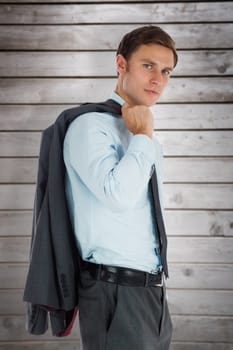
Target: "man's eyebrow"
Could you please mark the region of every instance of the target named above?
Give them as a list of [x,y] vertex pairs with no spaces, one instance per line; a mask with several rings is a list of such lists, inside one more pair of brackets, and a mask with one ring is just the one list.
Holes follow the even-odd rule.
[[[145,58],[142,58],[141,61],[147,63],[152,64],[150,65],[155,65],[156,67],[157,63],[148,58],[149,59]],[[169,67],[164,67],[163,70],[166,69],[172,71],[173,71],[174,67],[168,66]]]

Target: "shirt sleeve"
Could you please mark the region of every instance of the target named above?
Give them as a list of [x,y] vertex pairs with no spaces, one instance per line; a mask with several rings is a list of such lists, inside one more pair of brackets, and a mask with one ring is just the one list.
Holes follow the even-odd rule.
[[122,156],[119,151],[120,145],[114,138],[111,128],[103,122],[104,118],[99,118],[92,114],[84,115],[76,119],[71,125],[67,133],[64,144],[64,151],[69,160],[70,165],[74,170],[85,185],[102,203],[110,208],[124,210],[134,207],[142,194],[147,188],[151,173],[151,169],[156,160],[156,149],[154,141],[145,135],[139,134],[132,137],[127,149]]

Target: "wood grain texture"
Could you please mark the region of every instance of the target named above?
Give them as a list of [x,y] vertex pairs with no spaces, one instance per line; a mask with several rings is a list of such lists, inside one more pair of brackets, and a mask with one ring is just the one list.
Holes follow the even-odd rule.
[[164,202],[165,208],[170,209],[210,209],[233,209],[233,185],[221,184],[164,184]]
[[[164,156],[221,156],[233,156],[233,131],[225,130],[227,131],[159,131],[155,133],[155,136],[163,146]],[[0,156],[5,157],[37,157],[39,153],[39,148],[41,137],[41,132],[0,132]]]
[[[103,52],[99,51],[89,52],[35,52],[9,51],[7,52],[0,52],[0,75],[3,77],[89,77],[116,77],[115,52]],[[172,76],[213,76],[218,75],[220,76],[233,74],[232,52],[225,50],[212,50],[184,51],[180,50],[178,53],[179,58],[179,62],[177,66],[174,70]]]
[[215,263],[207,264],[208,263],[203,264],[199,262],[191,263],[184,262],[186,263],[169,263],[169,278],[167,281],[167,288],[186,289],[208,289],[217,290],[221,289],[224,290],[233,289],[233,277],[232,264],[219,264]]
[[[97,79],[71,78],[59,78],[55,79],[43,78],[0,78],[0,104],[15,104],[20,103],[24,104],[37,103],[69,103],[76,104],[84,102],[96,102],[105,100],[114,89],[116,84],[116,79],[107,79],[101,78]],[[228,77],[210,78],[171,78],[170,82],[160,99],[160,102],[178,103],[197,102],[233,102],[233,97],[232,86],[233,78]]]
[[[233,290],[233,277],[232,264],[213,263],[209,264],[205,263],[203,264],[195,262],[194,264],[190,263],[185,263],[173,263],[169,264],[169,278],[167,282],[168,289],[192,289]],[[25,281],[28,270],[28,263],[14,263],[4,263],[0,264],[0,284],[2,289],[23,289],[25,285]]]
[[233,344],[231,343],[223,343],[217,342],[213,343],[213,342],[208,343],[196,342],[191,342],[187,341],[189,342],[172,342],[171,345],[170,350],[214,350],[233,350]]
[[1,224],[0,235],[3,236],[22,236],[31,235],[32,225],[32,219],[33,215],[32,211],[0,211],[0,220]]
[[209,290],[172,290],[172,289],[168,291],[168,297],[169,309],[172,315],[194,315],[233,316],[233,291],[227,291],[217,290],[213,291]]
[[229,317],[193,316],[173,316],[172,318],[174,327],[173,334],[173,341],[205,341],[220,342],[222,341],[233,342],[233,335],[232,331],[233,327],[233,318]]
[[[198,129],[202,130],[207,129],[233,129],[233,103],[223,104],[214,103],[212,104],[204,103],[206,104],[188,104],[184,103],[180,104],[175,104],[171,103],[167,104],[161,104],[159,103],[154,106],[151,109],[154,115],[154,126],[155,130],[171,130],[176,129],[183,130]],[[0,130],[14,130],[18,131],[23,130],[43,130],[56,120],[59,114],[64,110],[75,106],[76,105],[12,105],[6,104],[4,105],[0,105]]]
[[[181,290],[183,289],[177,290],[170,289],[167,291],[169,307],[171,314],[186,315],[204,315],[233,316],[233,291],[225,291],[217,290],[213,291],[207,290]],[[4,315],[13,315],[20,314],[25,315],[25,305],[22,301],[23,297],[23,289],[8,289],[6,290],[0,290],[0,313]]]
[[229,129],[228,131],[192,131],[188,132],[180,131],[164,131],[156,132],[155,134],[159,141],[163,146],[165,156],[231,156],[233,149],[232,145],[233,141],[232,137],[232,133]]
[[158,104],[151,108],[154,114],[155,136],[164,146],[164,187],[165,219],[168,236],[168,257],[170,277],[167,281],[168,299],[174,327],[171,350],[233,350],[233,150],[233,62],[232,57],[233,1],[153,1],[111,0],[107,1],[85,0],[81,2],[73,0],[0,0],[0,198],[0,350],[81,350],[77,320],[71,337],[57,340],[49,332],[42,337],[30,336],[25,330],[25,306],[22,302],[22,295],[28,268],[32,221],[32,212],[35,190],[39,144],[42,130],[52,123],[61,111],[83,102],[105,100],[116,84],[115,51],[123,34],[143,24],[157,24],[167,31],[176,41],[180,61],[174,71],[170,84]]
[[186,3],[187,4],[180,3],[170,4],[169,7],[163,3],[153,4],[149,3],[139,4],[103,4],[99,3],[98,5],[88,4],[64,5],[59,3],[57,6],[45,5],[0,5],[0,23],[5,24],[70,24],[111,23],[129,23],[129,13],[131,23],[154,23],[155,19],[157,23],[166,22],[180,22],[213,22],[232,21],[233,4],[225,1],[213,3],[200,2]]
[[23,210],[31,210],[33,207],[35,191],[35,185],[14,185],[8,184],[10,185],[0,185],[0,210],[10,209]]
[[16,132],[8,133],[2,132],[4,133],[0,133],[0,156],[8,157],[13,156],[38,156],[39,152],[39,148],[41,137],[41,133],[35,132],[36,133],[22,132]]
[[[65,350],[81,350],[81,346],[79,341],[75,340],[71,341],[72,340],[60,341],[59,342],[49,341],[42,341],[44,342],[38,341],[33,341],[21,342],[19,341],[15,342],[9,341],[11,342],[4,342],[0,344],[0,349],[3,350]],[[217,342],[213,343],[193,342],[172,342],[169,350],[229,350],[233,350],[233,344],[229,343],[223,343]]]
[[[232,210],[233,206],[233,184],[210,184],[164,184],[164,203],[165,209],[190,209],[213,210],[217,209]],[[34,199],[35,185],[29,184],[0,184],[0,210],[32,210]]]
[[[20,341],[14,342],[6,342],[0,343],[0,350],[65,350],[81,350],[81,346],[79,340],[72,340],[74,341],[69,340],[61,341],[61,339],[58,340],[60,341],[48,341],[50,342],[42,341],[42,342],[38,339],[37,341],[33,341],[21,342]],[[231,349],[225,348],[224,350],[233,350]],[[222,348],[217,349],[222,350]]]
[[[35,25],[37,26],[29,25],[2,25],[0,33],[0,47],[5,50],[46,50],[50,51],[57,50],[116,50],[123,35],[128,32],[139,26],[137,25],[110,25],[96,25],[91,25]],[[201,23],[197,24],[164,24],[160,26],[174,38],[178,49],[218,49],[233,48],[232,38],[231,34],[233,31],[233,23]]]
[[[202,341],[225,342],[223,341],[232,342],[233,340],[232,328],[233,326],[233,320],[231,317],[197,316],[172,316],[174,329],[173,336],[173,341]],[[25,321],[24,316],[15,315],[14,317],[6,316],[0,317],[0,334],[3,341],[11,340],[13,335],[14,340],[34,340],[38,339],[38,336],[33,336],[26,333],[24,325],[25,325]],[[78,339],[79,337],[78,327],[75,325],[72,333],[69,337],[69,339]],[[52,336],[48,334],[40,336],[40,340],[52,340]],[[184,332],[184,327],[185,325],[186,332]]]
[[[224,238],[214,237],[209,238],[203,237],[169,237],[169,242],[168,255],[170,263],[194,263],[197,261],[200,263],[226,263],[233,264],[233,237]],[[30,244],[31,239],[28,237],[0,237],[0,262],[7,262],[5,263],[15,262],[24,263],[28,261]]]
[[194,263],[197,261],[200,263],[233,263],[233,238],[221,238],[215,237],[209,238],[197,237],[191,238],[193,237],[169,237],[168,257],[171,265],[174,262],[187,263]]
[[196,211],[188,210],[165,210],[165,221],[167,229],[167,234],[175,236],[211,236],[215,237],[228,236],[233,236],[233,215],[232,211],[208,211],[194,210]]
[[[233,182],[233,158],[231,157],[224,158],[216,157],[213,158],[209,157],[189,157],[185,158],[181,157],[166,157],[164,160],[164,174],[163,181],[166,182],[180,183],[185,182],[206,182],[208,178],[208,183],[229,182]],[[38,162],[38,158],[0,158],[0,183],[35,183],[37,174]]]
[[[210,210],[206,211],[196,210],[195,211],[189,210],[165,210],[165,220],[168,236],[190,236],[225,237],[233,237],[233,215],[232,211],[222,211],[218,210],[216,211]],[[30,236],[32,227],[32,211],[9,211],[5,210],[0,212],[0,219],[1,223],[0,236]]]
[[[17,3],[34,3],[38,4],[38,3],[42,4],[45,3],[49,4],[58,3],[77,3],[77,0],[17,0]],[[135,0],[109,0],[106,2],[111,3],[124,3],[135,2]],[[0,3],[15,4],[16,0],[0,0]],[[100,1],[98,0],[82,0],[82,3],[100,3]],[[158,3],[162,1],[160,0],[146,0],[146,2],[158,2]],[[175,1],[176,2],[178,0],[164,0],[164,2],[171,2]],[[183,0],[183,2],[189,2],[192,0]],[[209,0],[209,2],[213,1],[214,0]]]
[[164,182],[206,182],[210,183],[227,182],[233,182],[233,158],[222,158],[218,157],[214,158],[208,157],[200,158],[190,157],[186,158],[180,157],[168,158],[170,157],[164,159]]
[[0,167],[1,171],[0,176],[0,183],[35,183],[36,181],[37,172],[38,164],[38,159],[36,158],[0,158]]
[[[0,283],[1,289],[14,289],[19,288],[23,289],[25,286],[26,278],[28,271],[28,263],[27,264],[23,264],[15,263],[12,262],[8,264],[6,263],[0,264]],[[29,256],[28,258],[28,262],[29,262]]]

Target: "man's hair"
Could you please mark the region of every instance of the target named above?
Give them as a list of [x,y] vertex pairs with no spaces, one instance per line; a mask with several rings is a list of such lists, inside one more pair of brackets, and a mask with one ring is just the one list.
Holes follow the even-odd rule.
[[176,65],[178,60],[178,56],[176,51],[175,44],[174,40],[163,30],[159,27],[150,25],[146,26],[140,27],[130,32],[125,34],[120,43],[117,50],[117,55],[120,54],[127,60],[129,59],[133,52],[135,52],[141,45],[154,44],[158,44],[168,48],[173,51],[174,59],[174,68]]

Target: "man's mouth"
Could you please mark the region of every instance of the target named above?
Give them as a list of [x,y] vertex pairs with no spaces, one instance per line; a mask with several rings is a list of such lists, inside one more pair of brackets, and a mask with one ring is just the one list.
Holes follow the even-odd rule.
[[149,89],[145,89],[145,93],[146,92],[154,96],[158,96],[159,94],[159,92],[154,90]]

